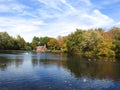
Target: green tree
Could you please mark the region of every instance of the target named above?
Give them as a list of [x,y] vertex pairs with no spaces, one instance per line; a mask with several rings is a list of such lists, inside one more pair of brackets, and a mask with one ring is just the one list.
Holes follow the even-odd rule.
[[29,50],[28,51],[32,50],[32,48],[31,43],[27,42],[25,48],[25,50]]
[[50,39],[50,37],[41,37],[40,40],[40,45],[44,46],[45,44],[47,48],[48,47],[48,43]]
[[67,44],[67,48],[68,52],[73,54],[74,53],[81,53],[82,47],[81,48],[81,43],[83,39],[83,32],[85,31],[79,30],[77,29],[76,31],[69,36],[68,37]]
[[25,49],[26,42],[25,41],[19,34],[16,39],[16,42],[20,50],[21,49]]
[[51,38],[47,44],[48,44],[48,48],[52,50],[56,50],[57,49],[59,45],[58,46],[58,42],[55,38]]
[[116,55],[120,55],[120,40],[115,40],[113,43],[115,46],[114,50],[116,54]]
[[67,52],[67,44],[68,36],[64,36],[63,38],[62,36],[62,46],[61,47],[63,52]]
[[38,46],[40,45],[40,41],[39,37],[34,36],[32,40],[32,48],[34,49]]
[[103,31],[105,30],[99,29],[92,29],[87,31],[81,30],[77,30],[69,36],[68,40],[67,41],[67,49],[69,53],[83,53],[87,55],[93,55],[108,56],[115,56],[114,47],[115,47],[112,41],[111,37],[108,36],[106,32]]
[[116,27],[113,27],[112,29],[107,32],[108,36],[112,38],[112,41],[115,46],[114,50],[116,54],[116,55],[120,55],[120,28]]
[[8,50],[13,48],[14,46],[14,39],[10,36],[9,35],[7,32],[0,32],[0,49],[4,50]]

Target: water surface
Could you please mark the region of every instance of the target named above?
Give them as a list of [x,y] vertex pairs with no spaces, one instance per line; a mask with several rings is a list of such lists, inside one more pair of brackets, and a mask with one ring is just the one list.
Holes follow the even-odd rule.
[[13,52],[8,52],[0,53],[0,90],[120,90],[120,63],[118,58],[118,61],[114,61],[110,60],[111,61],[92,59],[84,58],[81,56],[69,56],[65,54],[57,53],[43,53],[25,52],[20,51],[22,52],[11,51]]

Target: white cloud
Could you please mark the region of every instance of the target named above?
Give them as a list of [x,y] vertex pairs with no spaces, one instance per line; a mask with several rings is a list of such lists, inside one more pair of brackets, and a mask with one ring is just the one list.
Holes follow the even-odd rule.
[[44,4],[48,7],[50,7],[56,9],[60,11],[63,11],[58,7],[59,1],[60,0],[37,0],[40,2]]
[[110,0],[112,1],[108,0],[104,0],[102,3],[103,5],[107,5],[115,3],[120,2],[120,0]]
[[80,0],[85,3],[89,6],[91,6],[93,4],[89,1],[91,0]]
[[69,4],[68,4],[66,0],[60,0],[60,2],[61,2],[67,6],[73,11],[76,11],[76,9],[72,6]]
[[[87,22],[88,21],[90,23],[87,23],[88,25],[88,28],[92,28],[101,27],[107,27],[113,24],[114,22],[114,20],[103,14],[98,10],[93,10],[92,14],[91,15],[89,14],[83,15],[83,17],[86,21]],[[90,26],[89,27],[89,25],[90,25]],[[87,25],[86,25],[86,26],[87,26]]]
[[0,3],[0,12],[4,12],[9,13],[7,12],[12,13],[16,13],[16,14],[24,12],[25,9],[30,9],[30,7],[24,5],[11,0],[11,1],[8,2],[10,3],[3,1],[5,2]]
[[11,34],[9,35],[17,36],[15,35],[20,35],[24,37],[26,39],[24,40],[31,41],[32,37],[36,35],[39,36],[42,34],[42,31],[40,31],[40,26],[44,25],[43,21],[37,20],[32,20],[34,19],[29,20],[21,18],[0,18],[0,31],[5,31],[9,33]]
[[[78,5],[74,6],[66,0],[38,0],[38,5],[44,5],[41,7],[37,6],[35,7],[37,8],[32,11],[26,10],[32,8],[26,5],[15,3],[15,2],[9,5],[5,4],[0,4],[0,9],[1,9],[0,13],[3,12],[15,12],[14,17],[10,17],[0,16],[0,31],[6,31],[11,35],[15,36],[19,34],[20,35],[25,38],[26,41],[31,41],[34,35],[35,36],[51,36],[56,37],[59,35],[65,35],[69,34],[74,31],[75,31],[76,28],[85,29],[103,27],[107,27],[115,25],[119,25],[119,23],[117,23],[111,18],[107,16],[102,13],[97,9],[93,9],[92,2],[91,4],[90,0],[79,0],[79,2],[85,3],[86,8],[82,7],[84,6]],[[31,16],[30,18],[23,17],[24,15]],[[34,7],[34,2],[33,5]],[[79,7],[81,8],[78,8]]]
[[0,5],[0,12],[5,12],[10,10],[10,8],[8,7],[5,6],[7,5]]
[[113,24],[115,28],[116,27],[120,27],[120,22],[115,23]]

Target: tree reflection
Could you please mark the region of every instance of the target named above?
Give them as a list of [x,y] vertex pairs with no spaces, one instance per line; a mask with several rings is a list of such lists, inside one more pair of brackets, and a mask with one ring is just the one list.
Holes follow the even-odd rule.
[[34,56],[32,59],[32,63],[33,67],[37,66],[40,65],[38,66],[44,65],[42,66],[49,65],[57,65],[59,67],[63,66],[62,65],[63,60],[66,60],[66,55],[61,53],[55,54],[54,52],[53,54],[49,53],[44,53],[46,55],[43,55],[43,53],[40,53],[39,54],[38,53],[36,57],[40,56],[39,57],[39,60],[37,57],[37,60]]
[[[27,62],[31,61],[33,67],[37,66],[40,67],[45,67],[49,68],[49,66],[57,66],[59,68],[67,69],[66,71],[70,73],[76,78],[81,78],[79,77],[86,76],[95,79],[95,78],[102,79],[108,79],[117,80],[119,81],[120,76],[120,72],[119,68],[120,66],[120,62],[115,61],[117,62],[112,61],[112,59],[107,59],[110,61],[104,60],[97,60],[93,58],[89,58],[89,59],[85,57],[79,56],[68,56],[65,54],[60,54],[46,53],[48,54],[43,53],[41,54],[31,54],[26,56],[22,54],[18,55],[1,55],[0,58],[0,70],[5,70],[9,67],[11,66],[15,66],[15,68],[20,68],[20,66],[24,65],[28,65],[22,63],[29,63]],[[39,56],[39,60],[38,58]]]
[[[67,60],[60,60],[60,58],[56,59],[58,60],[46,59],[48,60],[44,59],[39,60],[39,64],[41,63],[43,66],[48,65],[55,65],[59,67],[60,66],[66,68],[64,69],[68,69],[69,72],[77,78],[79,78],[83,76],[85,76],[89,77],[93,79],[97,78],[100,79],[106,79],[119,80],[120,76],[120,70],[119,72],[120,63],[114,62],[103,60],[104,61],[100,60],[97,60],[91,59],[91,61],[88,61],[88,58],[85,58],[81,56],[69,56],[65,59]],[[61,57],[63,57],[62,55]]]
[[23,64],[23,60],[19,59],[17,59],[12,62],[15,62],[15,66],[18,68]]
[[32,64],[34,68],[36,66],[39,65],[39,60],[35,59],[32,59]]
[[23,60],[21,59],[19,59],[16,57],[13,59],[9,57],[8,59],[8,57],[0,56],[0,69],[2,70],[6,70],[7,68],[8,67],[13,65],[17,66],[15,67],[17,68],[21,65],[23,64]]
[[119,80],[120,76],[120,70],[119,72],[120,63],[114,62],[98,61],[100,60],[96,61],[88,61],[86,57],[86,59],[81,57],[76,57],[77,56],[73,57],[69,57],[67,58],[71,58],[65,62],[63,66],[69,70],[72,74],[73,75],[77,78],[81,77],[82,76],[87,76],[94,79],[95,78],[103,79],[106,78],[117,80]]
[[0,70],[4,70],[3,71],[7,69],[7,68],[11,63],[12,61],[4,57],[1,57],[0,55]]

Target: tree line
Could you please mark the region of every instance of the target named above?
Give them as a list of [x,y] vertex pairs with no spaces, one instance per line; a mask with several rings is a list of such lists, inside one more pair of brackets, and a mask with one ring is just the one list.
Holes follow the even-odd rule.
[[6,32],[0,32],[0,50],[24,50],[25,49],[26,41],[19,35],[15,38],[11,36]]
[[91,55],[106,56],[112,56],[119,55],[120,53],[120,28],[114,27],[113,28],[107,31],[105,31],[101,28],[96,29],[92,29],[85,31],[87,30],[82,30],[78,29],[68,37],[67,46],[67,48],[69,53],[84,53],[86,55]]
[[76,29],[76,31],[66,36],[58,36],[57,38],[49,37],[38,37],[34,36],[31,43],[27,42],[19,35],[15,38],[11,36],[6,32],[0,32],[0,50],[35,50],[37,46],[41,46],[46,45],[47,49],[52,51],[53,50],[58,50],[63,52],[67,52],[71,54],[81,54],[90,55],[107,56],[112,56],[119,55],[120,53],[120,28],[116,27],[114,27],[107,31],[101,28],[93,29],[84,30],[80,29]]

